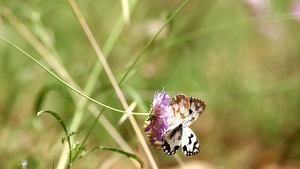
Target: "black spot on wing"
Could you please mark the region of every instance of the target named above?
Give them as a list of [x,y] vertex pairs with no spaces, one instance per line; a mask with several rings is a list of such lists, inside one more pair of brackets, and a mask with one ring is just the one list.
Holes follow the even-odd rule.
[[190,108],[189,110],[189,114],[192,114],[193,112]]
[[199,153],[200,151],[200,146],[198,141],[196,141],[195,143],[194,141],[193,148],[193,149],[190,153],[190,155],[195,155]]
[[192,139],[194,136],[192,133],[188,138],[189,140],[189,144],[188,142],[189,145],[192,144]]
[[173,155],[178,151],[179,147],[178,145],[175,146],[173,150],[172,151],[170,145],[167,141],[163,140],[162,145],[163,151],[165,154],[166,155]]
[[162,143],[163,152],[167,155],[168,155],[171,150],[170,146],[164,139]]
[[194,143],[193,148],[196,149],[200,150],[200,146],[198,141],[197,141],[195,142]]
[[183,153],[185,156],[192,156],[198,154],[200,151],[200,145],[198,141],[195,141],[193,145],[193,146],[192,150],[188,150],[187,147],[187,145],[185,145],[182,147]]
[[170,138],[171,140],[176,133],[177,132],[181,132],[182,128],[182,124],[181,124],[177,127],[175,127],[177,128],[173,130],[170,134],[169,140]]
[[185,144],[182,148],[183,152],[187,152],[187,146]]
[[174,148],[175,152],[177,152],[178,151],[180,146],[176,145]]

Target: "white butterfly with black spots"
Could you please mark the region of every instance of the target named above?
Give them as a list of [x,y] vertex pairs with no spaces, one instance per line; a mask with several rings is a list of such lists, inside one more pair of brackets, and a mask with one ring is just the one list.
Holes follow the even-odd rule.
[[163,150],[166,155],[174,155],[178,150],[181,144],[182,153],[186,156],[191,156],[200,153],[200,145],[198,140],[195,134],[188,126],[192,124],[202,113],[207,105],[203,101],[197,98],[189,97],[183,94],[177,94],[172,100],[171,107],[172,105],[174,115],[175,115],[173,122],[170,126],[166,131],[163,138],[162,142],[162,146]]

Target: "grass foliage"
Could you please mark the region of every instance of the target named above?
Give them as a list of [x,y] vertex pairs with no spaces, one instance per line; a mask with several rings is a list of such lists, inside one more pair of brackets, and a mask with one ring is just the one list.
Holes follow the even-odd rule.
[[[249,168],[282,167],[300,168],[300,122],[300,68],[300,26],[290,11],[292,0],[280,1],[270,1],[263,13],[257,14],[252,6],[243,1],[147,1],[129,0],[129,6],[130,18],[123,16],[124,1],[75,1],[82,15],[106,60],[112,75],[108,75],[99,56],[78,19],[71,0],[32,1],[4,0],[0,2],[0,34],[48,68],[71,86],[97,101],[119,110],[125,111],[126,104],[137,103],[133,111],[147,113],[155,91],[161,91],[162,87],[172,96],[181,93],[203,99],[207,106],[205,112],[191,127],[198,137],[203,151],[199,155],[188,158],[179,153],[179,157],[167,157],[163,153],[150,148],[155,164],[160,168],[172,166],[211,166],[217,168]],[[64,136],[61,126],[49,116],[35,117],[38,110],[50,110],[59,114],[59,118],[63,119],[69,141],[88,150],[103,149],[112,151],[94,151],[75,163],[71,168],[140,168],[140,164],[135,160],[141,160],[147,169],[153,166],[137,130],[133,128],[135,120],[141,133],[146,116],[135,116],[118,125],[119,120],[123,114],[102,107],[73,92],[39,66],[17,50],[1,40],[0,45],[0,125],[0,168],[23,168],[19,165],[23,159],[28,162],[27,168],[65,168],[68,162],[68,146],[66,141],[62,145],[61,140]],[[120,97],[112,83],[112,78],[116,80],[122,92]],[[175,13],[184,2],[188,2],[179,12]],[[157,37],[154,35],[169,21]],[[71,132],[81,132],[70,137]],[[122,93],[127,103],[122,102]],[[96,119],[101,111],[101,117]]]

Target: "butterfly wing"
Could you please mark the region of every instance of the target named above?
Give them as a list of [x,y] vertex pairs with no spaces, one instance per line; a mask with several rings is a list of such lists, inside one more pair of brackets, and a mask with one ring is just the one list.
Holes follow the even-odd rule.
[[189,113],[184,120],[183,124],[186,126],[189,126],[190,125],[201,115],[204,110],[206,106],[206,104],[200,99],[192,97],[190,97],[189,100],[190,102]]
[[172,98],[171,107],[172,105],[174,116],[175,114],[175,120],[183,119],[187,117],[189,114],[190,100],[186,95],[182,94],[177,94],[176,96]]
[[178,125],[174,125],[169,127],[169,129],[165,132],[164,137],[163,141],[162,139],[162,144],[163,152],[167,155],[174,155],[178,150],[181,144],[182,134],[182,125],[181,123]]
[[183,94],[177,94],[172,100],[171,105],[173,109],[174,117],[172,124],[165,133],[162,142],[162,146],[163,150],[166,155],[174,155],[178,150],[181,144],[183,154],[187,156],[191,156],[200,153],[200,145],[198,140],[195,134],[188,126],[194,122],[202,113],[206,107],[205,103],[201,100],[197,98],[190,97],[190,98]]
[[182,148],[182,153],[186,156],[191,156],[195,155],[199,153],[201,149],[200,148],[200,144],[195,134],[189,127],[185,126],[183,126],[182,129],[182,139],[181,146],[182,144],[181,150]]

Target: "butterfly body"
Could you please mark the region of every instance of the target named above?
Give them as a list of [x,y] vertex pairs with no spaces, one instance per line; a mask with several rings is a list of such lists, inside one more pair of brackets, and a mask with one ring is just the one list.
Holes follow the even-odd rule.
[[195,134],[188,126],[192,124],[201,114],[204,110],[206,105],[203,101],[197,98],[189,97],[183,94],[177,94],[172,100],[171,106],[173,107],[174,118],[173,122],[170,126],[166,131],[164,135],[164,139],[162,141],[162,146],[163,150],[166,155],[174,155],[178,151],[180,146],[183,154],[187,156],[191,156],[199,153],[201,149],[200,148],[200,144]]

